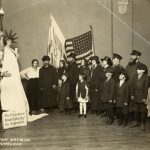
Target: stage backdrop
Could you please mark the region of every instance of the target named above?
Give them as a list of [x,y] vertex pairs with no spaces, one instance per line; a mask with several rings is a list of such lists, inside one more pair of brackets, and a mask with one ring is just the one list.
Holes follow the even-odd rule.
[[[149,41],[150,41],[150,34],[149,30],[150,24],[150,20],[148,19],[150,15],[150,4],[149,0],[128,0],[127,11],[125,14],[121,14],[118,10],[118,0],[12,0],[3,0],[3,8],[5,12],[4,21],[4,28],[8,30],[12,29],[19,37],[18,41],[18,45],[20,57],[19,61],[21,69],[29,67],[32,59],[36,58],[40,60],[47,50],[47,45],[49,25],[49,15],[52,14],[55,18],[66,39],[75,36],[79,35],[89,30],[89,26],[93,25],[96,54],[101,57],[103,57],[106,55],[111,56],[113,47],[114,52],[120,53],[124,58],[122,62],[123,65],[126,66],[129,60],[130,56],[129,54],[133,48],[141,51],[143,55],[142,60],[145,63],[150,67],[149,53],[150,55],[150,45],[142,38],[143,37]],[[131,29],[132,27],[138,33],[142,36],[132,33]],[[115,15],[114,18],[108,9],[113,10]]]

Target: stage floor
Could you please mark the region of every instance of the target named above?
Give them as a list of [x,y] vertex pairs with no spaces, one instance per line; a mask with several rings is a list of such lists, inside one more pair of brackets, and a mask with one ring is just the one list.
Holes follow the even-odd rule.
[[31,123],[29,123],[27,127],[24,127],[6,130],[4,132],[0,132],[0,142],[2,143],[3,140],[9,141],[18,141],[22,146],[5,146],[0,145],[0,149],[4,149],[9,150],[9,149],[20,150],[25,150],[23,149],[32,150],[150,150],[150,128],[143,132],[140,128],[118,127],[117,122],[112,125],[105,125],[103,120],[100,116],[90,115],[86,119],[82,118],[77,118],[78,114],[72,114],[68,116],[56,112],[50,115]]

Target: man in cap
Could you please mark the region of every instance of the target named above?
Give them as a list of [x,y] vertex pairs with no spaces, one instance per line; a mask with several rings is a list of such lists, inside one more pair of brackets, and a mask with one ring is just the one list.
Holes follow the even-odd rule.
[[94,113],[99,114],[100,108],[101,107],[100,102],[100,95],[102,90],[103,74],[103,70],[100,64],[99,57],[97,56],[93,56],[92,58],[91,56],[91,61],[92,65],[91,74],[90,89],[90,93],[91,105],[91,111]]
[[122,56],[118,55],[120,54],[114,53],[113,56],[113,63],[114,73],[113,77],[116,83],[117,82],[119,81],[119,76],[122,69],[124,69],[122,65],[120,63],[122,59]]
[[67,71],[68,75],[68,79],[70,83],[70,97],[73,103],[73,108],[75,112],[77,111],[78,107],[77,101],[76,98],[76,85],[78,81],[79,72],[78,67],[75,60],[76,60],[76,55],[75,53],[71,53],[69,57],[68,58],[68,66]]
[[[126,65],[126,69],[128,73],[130,81],[132,80],[137,73],[137,65],[140,64],[141,64],[140,59],[140,58],[142,54],[142,53],[136,50],[134,50],[130,53],[131,57],[131,58],[127,66]],[[145,73],[147,74],[148,72],[147,66],[146,69]]]
[[51,111],[53,111],[54,106],[56,106],[56,99],[55,90],[57,83],[58,79],[57,78],[57,72],[55,67],[54,69],[54,67],[50,65],[50,57],[46,55],[42,58],[43,63],[43,67],[39,70],[39,84],[41,91],[41,107],[42,111],[44,110],[48,112]]
[[140,125],[141,122],[141,129],[144,130],[145,130],[146,119],[147,113],[146,101],[148,93],[148,85],[149,87],[148,75],[144,73],[147,71],[147,67],[143,64],[138,64],[137,67],[137,75],[134,77],[131,88],[131,98],[133,102],[133,109],[135,117],[136,123],[131,127],[135,127]]

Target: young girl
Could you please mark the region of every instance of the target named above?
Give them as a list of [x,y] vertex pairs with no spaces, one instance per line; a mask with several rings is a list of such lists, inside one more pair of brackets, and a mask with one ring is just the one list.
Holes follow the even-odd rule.
[[79,107],[80,113],[78,117],[80,118],[80,117],[84,116],[85,119],[87,117],[86,113],[87,109],[86,103],[88,102],[88,88],[85,81],[86,76],[83,74],[79,74],[79,80],[76,87],[76,96],[79,103]]

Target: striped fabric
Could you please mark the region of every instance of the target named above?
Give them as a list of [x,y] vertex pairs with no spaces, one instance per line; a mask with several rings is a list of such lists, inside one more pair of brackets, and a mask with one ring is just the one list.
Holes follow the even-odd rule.
[[82,59],[87,59],[87,60],[93,55],[92,44],[92,32],[90,31],[87,32],[79,36],[69,39],[68,38],[65,42],[65,46],[66,54],[67,58],[69,58],[71,53],[75,53],[76,55],[76,63],[79,65]]

